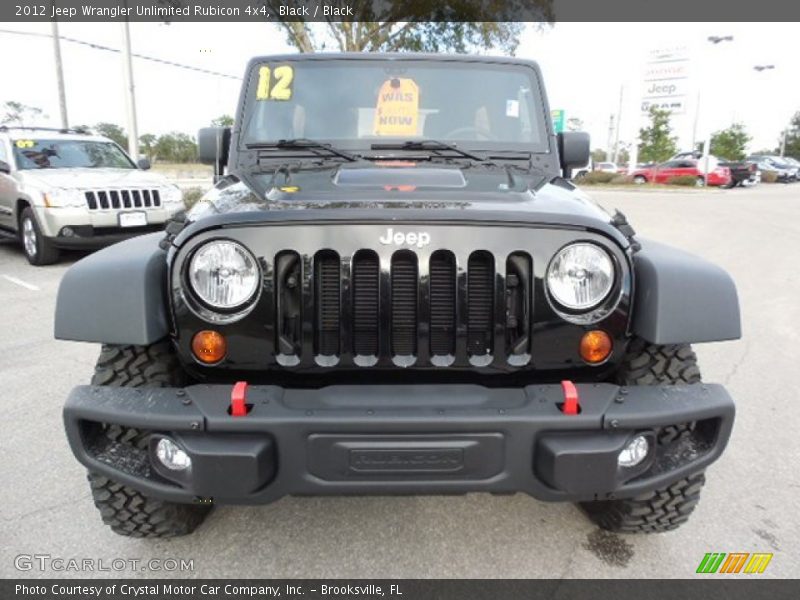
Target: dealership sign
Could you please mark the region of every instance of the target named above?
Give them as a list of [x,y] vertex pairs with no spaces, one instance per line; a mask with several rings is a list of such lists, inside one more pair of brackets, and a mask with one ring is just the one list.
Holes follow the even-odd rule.
[[686,100],[688,93],[688,81],[689,63],[688,52],[684,46],[676,46],[652,50],[644,69],[641,111],[645,115],[653,107],[669,111],[673,114],[682,114],[686,112]]

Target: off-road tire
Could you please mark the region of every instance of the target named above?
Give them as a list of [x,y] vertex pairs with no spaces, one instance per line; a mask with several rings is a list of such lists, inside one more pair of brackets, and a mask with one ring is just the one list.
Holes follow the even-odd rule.
[[[19,239],[26,258],[31,265],[38,266],[42,266],[55,263],[59,258],[60,252],[43,233],[36,219],[33,209],[27,206],[21,213],[19,217]],[[32,235],[33,237],[31,241],[32,249],[26,241],[26,235]],[[27,232],[30,227],[30,233]]]
[[[657,533],[675,529],[688,520],[699,500],[701,490],[706,480],[702,471],[679,480],[664,488],[642,494],[633,498],[580,503],[582,508],[593,522],[603,529],[623,533]],[[701,382],[701,374],[697,364],[697,357],[688,344],[665,345],[654,345],[637,338],[630,343],[622,364],[616,376],[616,383],[620,385],[683,385]],[[696,423],[683,423],[663,428],[658,432],[657,443],[668,444],[691,434]]]
[[[194,531],[204,520],[210,510],[210,506],[205,506],[175,503],[148,497],[138,491],[99,474],[89,471],[88,478],[94,502],[102,517],[103,522],[116,533],[125,536],[143,538],[161,538],[185,535]],[[186,385],[186,378],[168,341],[163,341],[147,346],[127,346],[103,345],[92,379],[92,385],[101,385],[115,387],[165,387]],[[109,425],[102,433],[114,442],[127,444],[146,450],[150,435],[133,428]]]

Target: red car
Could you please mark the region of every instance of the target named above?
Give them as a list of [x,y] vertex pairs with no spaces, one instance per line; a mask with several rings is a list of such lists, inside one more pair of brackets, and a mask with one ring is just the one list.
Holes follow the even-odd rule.
[[681,176],[690,176],[695,177],[698,185],[727,186],[731,184],[732,178],[730,168],[718,166],[709,172],[707,181],[702,172],[698,167],[698,161],[685,159],[671,160],[661,164],[646,168],[636,170],[633,174],[634,183],[667,183],[670,179]]

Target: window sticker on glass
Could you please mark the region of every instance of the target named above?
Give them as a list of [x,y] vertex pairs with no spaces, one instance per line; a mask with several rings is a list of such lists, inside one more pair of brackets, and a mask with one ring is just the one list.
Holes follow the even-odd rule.
[[17,140],[15,144],[17,148],[24,149],[31,148],[35,146],[35,142],[32,140]]
[[517,100],[510,99],[506,101],[506,116],[513,118],[519,118],[520,102]]
[[417,135],[419,115],[419,90],[415,81],[408,78],[393,78],[384,82],[379,90],[373,129],[376,136],[412,136]]
[[294,71],[292,66],[286,65],[281,65],[272,69],[268,66],[260,66],[258,76],[258,82],[256,90],[256,100],[272,100],[287,101],[291,99],[292,95],[292,88],[294,77]]

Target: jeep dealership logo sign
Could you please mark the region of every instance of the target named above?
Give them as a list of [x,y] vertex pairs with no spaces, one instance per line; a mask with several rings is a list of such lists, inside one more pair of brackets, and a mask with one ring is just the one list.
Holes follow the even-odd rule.
[[426,232],[409,232],[405,233],[399,231],[395,232],[392,228],[387,228],[385,234],[379,238],[379,242],[384,245],[389,245],[393,244],[399,246],[405,245],[414,246],[418,248],[422,248],[426,246],[430,243],[430,234]]

